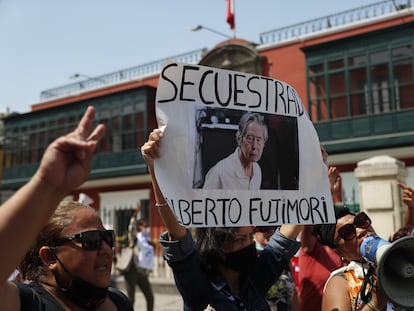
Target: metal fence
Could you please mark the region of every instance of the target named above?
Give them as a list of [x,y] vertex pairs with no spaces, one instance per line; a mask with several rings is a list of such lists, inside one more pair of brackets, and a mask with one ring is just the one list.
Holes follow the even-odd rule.
[[64,97],[103,87],[107,87],[114,84],[123,83],[134,80],[135,79],[153,75],[160,73],[164,62],[168,60],[193,64],[198,63],[206,52],[206,48],[196,50],[157,61],[152,62],[130,68],[125,69],[99,76],[95,77],[89,77],[85,80],[42,91],[40,95],[40,100],[43,101]]
[[293,39],[316,32],[360,21],[411,8],[411,0],[387,0],[345,11],[300,23],[289,26],[267,31],[260,34],[260,43],[263,44],[277,43]]

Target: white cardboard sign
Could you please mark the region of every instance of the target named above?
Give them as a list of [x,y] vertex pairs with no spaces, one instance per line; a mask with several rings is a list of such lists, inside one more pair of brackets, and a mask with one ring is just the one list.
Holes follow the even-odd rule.
[[[183,63],[167,62],[163,68],[160,76],[156,98],[156,114],[159,127],[165,132],[161,147],[161,158],[155,161],[155,173],[161,189],[177,218],[184,226],[203,227],[260,225],[265,226],[287,223],[307,224],[318,223],[334,223],[335,219],[326,166],[322,158],[318,136],[295,89],[285,82],[262,76]],[[246,113],[260,115],[267,129],[267,136],[263,130],[252,132],[248,137],[239,124]],[[254,168],[244,175],[241,154],[253,154],[252,145],[262,149],[257,161],[252,161]],[[207,181],[214,175],[214,182]]]

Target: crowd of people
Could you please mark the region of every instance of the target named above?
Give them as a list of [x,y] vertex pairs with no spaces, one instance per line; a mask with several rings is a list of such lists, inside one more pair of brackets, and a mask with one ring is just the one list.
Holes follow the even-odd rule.
[[[157,129],[150,134],[148,142],[140,149],[148,165],[154,189],[156,205],[167,229],[161,240],[164,250],[164,256],[174,273],[176,284],[184,300],[184,310],[202,310],[206,307],[218,310],[386,310],[387,298],[377,284],[375,272],[360,253],[360,245],[364,238],[375,234],[370,218],[363,212],[356,214],[344,206],[335,205],[336,224],[312,225],[283,225],[278,228],[249,227],[231,228],[197,228],[193,239],[190,232],[179,224],[163,196],[155,177],[153,164],[154,160],[162,156],[159,151],[164,133]],[[341,201],[341,177],[336,167],[329,167],[328,174],[334,203]],[[300,236],[301,243],[299,257],[299,284],[294,283],[290,263],[298,246],[295,241]],[[408,186],[399,184],[403,192],[403,201],[409,206],[405,219],[408,223],[411,217],[410,212],[414,202],[413,191]],[[264,256],[273,251],[272,265],[268,266],[270,260]],[[283,248],[286,240],[291,244],[288,254]],[[322,147],[323,158],[326,162],[326,153]],[[256,253],[253,255],[253,244],[256,244]],[[368,274],[368,285],[364,281]]]
[[[162,130],[155,129],[141,148],[141,152],[150,173],[157,210],[167,230],[160,237],[164,258],[173,271],[176,286],[183,300],[184,310],[244,311],[257,310],[277,311],[338,310],[400,310],[398,306],[393,306],[378,284],[375,267],[362,256],[360,246],[365,238],[376,235],[371,219],[365,212],[353,213],[346,206],[334,205],[336,224],[318,224],[312,225],[286,224],[276,227],[214,227],[189,229],[179,223],[164,197],[154,173],[154,160],[161,158]],[[143,251],[124,274],[127,285],[127,295],[111,286],[111,272],[114,256],[115,235],[113,231],[105,229],[97,211],[83,202],[64,201],[65,196],[87,180],[91,165],[91,159],[99,141],[105,133],[105,125],[94,126],[95,109],[89,107],[74,131],[57,139],[49,145],[34,176],[0,207],[0,247],[10,251],[2,258],[0,296],[3,310],[133,310],[135,286],[139,285],[145,296],[148,310],[154,310],[154,297],[148,277],[153,265],[154,248],[149,237],[149,224],[147,219],[138,219],[138,212],[133,215],[130,226],[130,247],[138,246]],[[400,182],[403,202],[407,205],[403,227],[388,238],[390,242],[413,234],[414,220],[414,189]],[[340,201],[341,179],[337,168],[329,167],[328,172],[333,200]],[[292,268],[292,257],[299,256],[299,274],[297,279]],[[265,135],[255,133],[251,143],[254,145],[266,140]]]

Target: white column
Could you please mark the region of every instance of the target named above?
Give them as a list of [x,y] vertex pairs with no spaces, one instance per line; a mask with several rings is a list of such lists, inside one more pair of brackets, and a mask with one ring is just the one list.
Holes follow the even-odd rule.
[[406,208],[401,199],[401,193],[400,189],[397,185],[398,182],[406,183],[406,178],[408,173],[404,162],[386,155],[374,157],[358,162],[357,167],[354,172],[359,181],[360,201],[360,209],[368,214],[378,235],[387,240],[391,233],[399,229],[403,223],[403,214]]

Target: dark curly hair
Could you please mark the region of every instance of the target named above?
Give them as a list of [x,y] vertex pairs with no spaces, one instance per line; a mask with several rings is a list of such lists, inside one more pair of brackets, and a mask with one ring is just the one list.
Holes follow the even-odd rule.
[[395,233],[395,234],[390,237],[389,242],[393,242],[401,238],[408,236],[412,236],[414,232],[414,226],[412,225],[402,226],[399,230],[398,229]]
[[[336,243],[335,243],[334,239],[336,228],[336,223],[332,224],[319,224],[313,225],[313,229],[312,232],[318,239],[321,244],[326,245],[333,249],[337,247]],[[337,220],[348,214],[355,215],[354,213],[349,210],[346,206],[334,206],[335,215],[335,219]]]
[[207,228],[196,228],[194,233],[196,246],[198,250],[201,262],[201,267],[207,272],[213,274],[219,274],[219,266],[224,263],[225,258],[224,245],[231,243],[235,240],[237,229],[238,231],[239,227],[211,227]]

